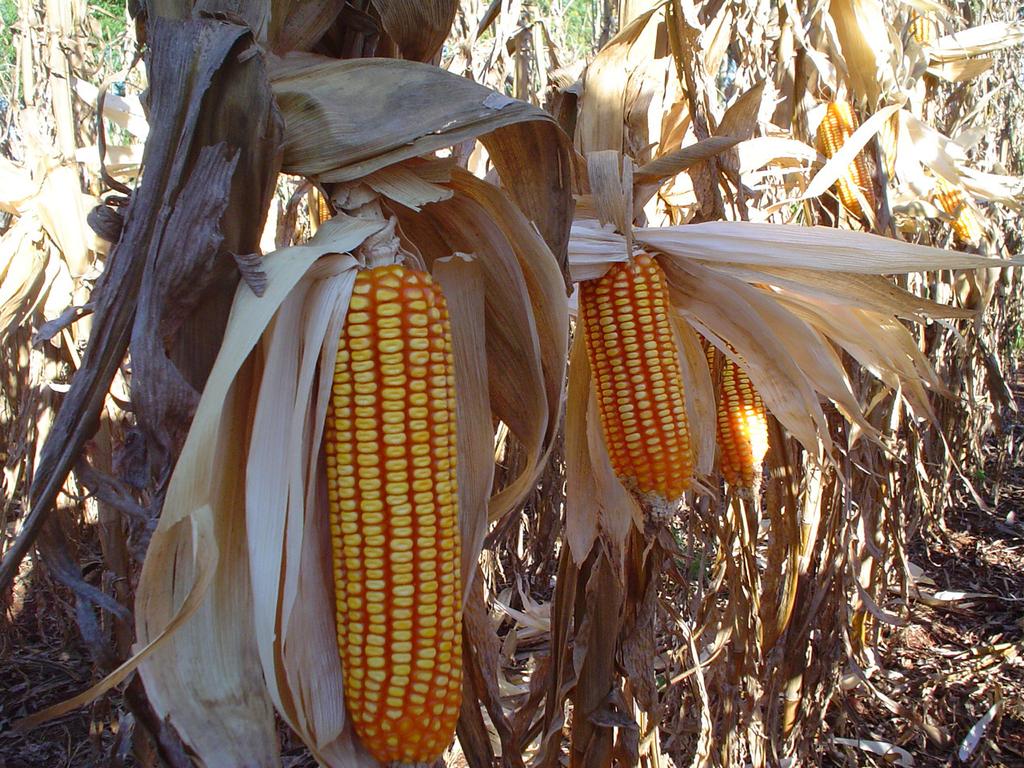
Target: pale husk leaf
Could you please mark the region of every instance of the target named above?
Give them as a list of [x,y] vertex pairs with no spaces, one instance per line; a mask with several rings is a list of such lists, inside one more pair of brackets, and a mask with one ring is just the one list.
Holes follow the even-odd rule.
[[592,381],[587,399],[587,420],[586,424],[588,448],[591,460],[590,469],[593,475],[596,497],[591,501],[596,505],[599,523],[599,534],[612,545],[611,552],[625,553],[626,540],[633,525],[643,530],[643,513],[633,494],[628,491],[618,479],[612,466],[599,415],[596,391]]
[[19,216],[38,191],[41,183],[34,180],[31,173],[26,169],[16,165],[6,158],[0,157],[0,210]]
[[[671,259],[659,258],[668,278],[672,303],[682,317],[745,370],[770,411],[811,453],[816,452],[819,438],[829,451],[831,445],[824,416],[810,376],[804,373],[795,355],[798,339],[786,336],[786,328],[776,328],[765,323],[765,315],[771,312],[777,322],[783,313],[779,310],[772,311],[756,290],[737,280],[711,271],[699,265]],[[765,333],[764,327],[773,328],[771,333]]]
[[818,158],[817,150],[805,143],[793,139],[775,136],[761,136],[742,142],[737,147],[741,173],[745,174],[759,169],[767,165],[780,165],[802,167],[807,167]]
[[860,274],[892,274],[939,269],[962,269],[1007,266],[1007,260],[987,258],[961,252],[911,244],[867,233],[821,227],[805,227],[759,223],[717,221],[690,225],[636,230],[636,240],[639,245],[681,257],[707,262],[731,262],[754,265],[803,268]]
[[584,154],[595,151],[609,150],[624,151],[626,94],[630,77],[637,63],[647,64],[650,46],[641,41],[653,41],[657,26],[648,22],[659,9],[655,7],[637,16],[605,45],[587,68],[577,125],[577,140],[580,151]]
[[731,275],[752,284],[770,284],[800,294],[826,301],[887,313],[910,319],[950,317],[968,318],[976,316],[976,311],[938,303],[900,289],[889,279],[879,276],[783,267],[763,267],[756,269],[734,264],[719,265],[709,264],[712,269],[722,268]]
[[973,27],[947,35],[936,40],[929,48],[929,56],[932,62],[947,62],[996,51],[1024,42],[1024,22],[995,22]]
[[730,135],[712,137],[664,154],[657,157],[636,170],[634,175],[638,183],[645,183],[664,180],[685,171],[697,163],[717,155],[739,143],[742,139]]
[[433,272],[446,297],[452,331],[456,386],[458,462],[457,472],[461,545],[461,572],[464,598],[469,594],[488,527],[488,504],[492,490],[494,471],[493,453],[494,437],[488,393],[489,389],[486,347],[484,280],[481,267],[477,260],[458,254],[434,261]]
[[[306,562],[302,552],[317,545],[310,541],[318,513],[326,521],[325,511],[317,508],[319,453],[330,388],[337,334],[354,284],[356,263],[352,257],[335,255],[318,260],[286,299],[264,337],[263,370],[253,421],[253,432],[246,473],[252,587],[256,608],[256,639],[269,692],[281,714],[310,746],[320,747],[334,739],[345,724],[333,624],[324,619],[332,615],[332,601],[326,592],[299,599],[302,571],[313,569],[315,577],[306,581],[308,587],[330,582],[329,556]],[[286,629],[296,635],[301,654],[321,661],[312,667],[290,665],[282,647],[287,640]],[[329,695],[310,697],[326,688]],[[282,449],[288,460],[282,465]]]
[[[763,223],[716,221],[659,228],[639,228],[634,231],[636,247],[715,265],[735,264],[762,267],[782,267],[857,274],[895,274],[936,269],[964,269],[1002,267],[1016,260],[991,259],[961,252],[911,244],[866,233],[822,227],[803,227]],[[593,279],[602,275],[613,262],[626,260],[625,239],[609,227],[602,227],[596,220],[577,220],[573,225],[570,246],[570,267],[573,280]]]
[[499,189],[461,170],[454,170],[449,186],[455,193],[451,199],[428,205],[417,215],[395,207],[403,230],[429,263],[457,252],[475,254],[484,278],[488,376],[492,412],[507,424],[523,446],[526,459],[519,474],[491,498],[489,515],[492,523],[517,505],[532,489],[557,434],[564,380],[568,318],[562,278],[552,252],[519,210]]
[[927,69],[928,73],[950,82],[962,82],[974,79],[990,70],[994,64],[994,59],[985,57],[963,59],[939,62],[931,65]]
[[698,478],[710,474],[714,465],[717,431],[717,398],[704,350],[697,334],[690,325],[680,318],[674,317],[673,328],[679,351],[690,437],[694,460],[694,471]]
[[457,0],[423,0],[419,2],[411,3],[406,0],[373,0],[373,4],[380,14],[384,29],[396,44],[403,58],[425,62],[430,61],[441,47],[450,30],[458,5]]
[[892,389],[900,389],[917,414],[934,420],[934,415],[925,393],[923,382],[939,393],[946,391],[906,328],[892,318],[866,311],[835,305],[815,305],[807,301],[791,302],[783,296],[780,301],[790,307],[793,312],[820,328],[873,375]]
[[903,111],[901,115],[900,135],[902,140],[904,133],[913,147],[912,157],[954,185],[959,182],[958,164],[965,160],[966,156],[961,146],[909,112]]
[[[169,718],[181,736],[208,765],[236,765],[252,758],[255,744],[274,745],[258,752],[273,764],[276,739],[265,686],[253,669],[258,656],[243,525],[239,518],[242,507],[243,461],[223,462],[227,449],[244,445],[252,388],[234,383],[255,344],[292,288],[323,253],[350,251],[380,227],[379,223],[335,217],[308,244],[273,253],[264,260],[269,283],[263,298],[258,298],[244,285],[238,289],[221,350],[208,381],[170,485],[161,520],[151,542],[136,599],[137,632],[140,643],[163,644],[141,670],[158,715]],[[241,398],[237,411],[221,413],[228,396]],[[198,579],[206,571],[213,580],[209,600],[201,601],[208,585]],[[223,539],[221,527],[233,521],[235,539]],[[197,538],[193,532],[207,527],[211,536]],[[129,663],[138,664],[142,657],[139,653]],[[173,635],[168,632],[183,624]]]
[[578,323],[571,349],[569,363],[569,380],[566,405],[564,449],[566,468],[566,540],[575,563],[579,565],[585,561],[597,537],[598,531],[597,486],[592,467],[588,436],[588,411],[591,387],[591,372],[586,352],[582,326]]
[[869,107],[875,107],[881,94],[893,91],[896,85],[892,62],[897,58],[896,43],[889,34],[890,26],[886,20],[881,4],[875,0],[830,0],[829,13],[833,20],[847,68],[847,78],[854,93],[868,102]]

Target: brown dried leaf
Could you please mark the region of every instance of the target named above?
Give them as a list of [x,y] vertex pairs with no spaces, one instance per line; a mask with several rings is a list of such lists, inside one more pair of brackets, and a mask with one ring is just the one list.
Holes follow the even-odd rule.
[[340,61],[298,52],[272,60],[273,88],[286,122],[284,169],[292,173],[317,177],[323,182],[353,181],[395,163],[479,137],[487,149],[508,195],[535,225],[560,263],[564,264],[572,207],[570,181],[572,174],[569,141],[547,113],[524,102],[504,97],[485,87],[432,66],[406,61],[386,59]]
[[402,0],[372,0],[372,4],[380,14],[384,29],[397,46],[402,58],[428,63],[441,47],[449,33],[458,5],[457,0],[428,0],[412,3]]

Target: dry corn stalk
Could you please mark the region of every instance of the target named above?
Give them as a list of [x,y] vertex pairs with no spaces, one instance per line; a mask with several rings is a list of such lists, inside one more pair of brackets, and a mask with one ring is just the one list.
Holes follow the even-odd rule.
[[[876,207],[873,179],[865,152],[862,150],[844,173],[835,183],[839,199],[843,206],[855,216],[861,217],[865,216],[861,202],[861,197],[873,211]],[[832,158],[858,127],[858,121],[849,102],[843,101],[833,101],[828,104],[825,115],[818,129],[818,145],[821,152],[828,158]]]
[[454,373],[447,308],[442,292],[428,274],[391,264],[358,273],[337,355],[326,442],[338,640],[344,674],[346,701],[357,735],[380,762],[412,764],[433,762],[452,739],[461,701],[461,596],[455,466],[456,452]]

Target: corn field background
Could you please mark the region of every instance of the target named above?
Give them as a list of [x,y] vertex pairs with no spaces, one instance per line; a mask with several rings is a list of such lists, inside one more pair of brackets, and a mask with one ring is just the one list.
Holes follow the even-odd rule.
[[[452,309],[458,391],[463,693],[456,737],[439,766],[1024,765],[1024,423],[1019,416],[1024,230],[1024,5],[970,0],[668,0],[439,0],[415,4],[377,0],[128,0],[3,0],[0,4],[0,463],[0,766],[376,765],[352,730],[323,662],[335,625],[320,613],[330,576],[315,485],[325,404],[317,384],[330,364],[356,266],[399,255],[432,271]],[[679,507],[662,514],[615,478],[601,431],[575,288],[640,252],[655,254],[666,276],[697,472]],[[715,413],[723,377],[738,368],[750,375],[768,412],[763,467],[746,483],[726,474]],[[860,119],[833,148],[819,129],[830,103],[848,102]]]

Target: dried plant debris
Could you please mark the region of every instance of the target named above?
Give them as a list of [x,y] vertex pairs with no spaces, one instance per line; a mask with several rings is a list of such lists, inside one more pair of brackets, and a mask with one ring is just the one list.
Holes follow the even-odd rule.
[[[458,424],[459,572],[463,586],[463,696],[456,736],[437,766],[515,766],[1024,765],[1024,481],[1020,395],[1024,103],[1013,79],[1024,63],[1024,27],[1013,3],[863,0],[739,2],[278,0],[126,3],[85,0],[31,0],[1,8],[0,54],[0,588],[0,766],[376,765],[349,724],[339,663],[320,446],[338,340],[357,270],[386,262],[430,272],[448,301]],[[624,467],[624,450],[653,465],[657,451],[624,428],[605,432],[601,371],[591,371],[582,318],[594,287],[639,262],[664,273],[659,331],[689,434],[685,484],[655,500]],[[731,470],[716,407],[738,396],[737,375],[757,390],[756,443],[742,475]],[[622,327],[623,358],[652,343],[641,301]],[[831,105],[843,104],[849,130],[819,145]],[[665,379],[658,372],[621,400],[636,412]]]

